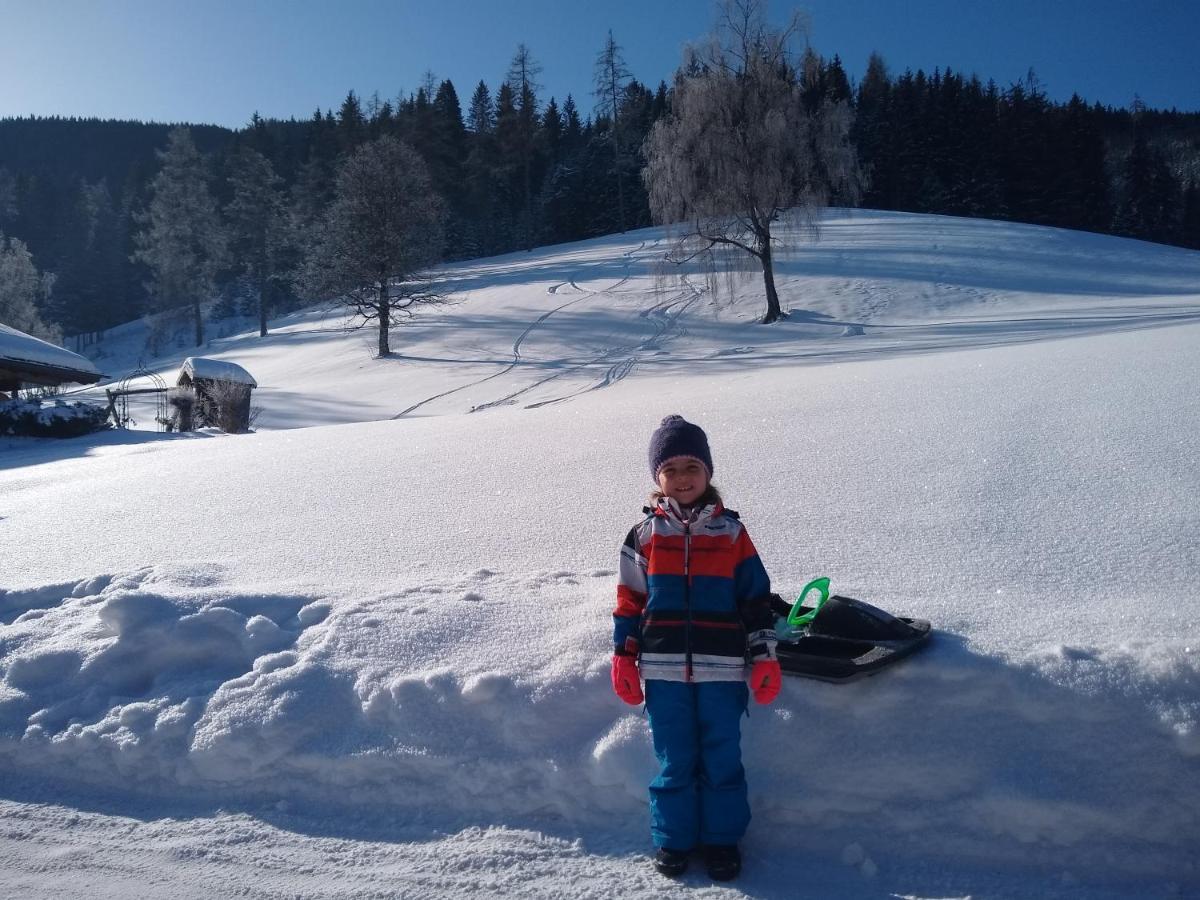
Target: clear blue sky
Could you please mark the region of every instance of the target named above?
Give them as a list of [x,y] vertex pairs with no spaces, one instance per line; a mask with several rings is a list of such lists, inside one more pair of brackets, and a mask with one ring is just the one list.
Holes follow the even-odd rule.
[[[0,0],[0,117],[36,114],[243,125],[257,109],[262,116],[308,118],[316,107],[335,109],[351,88],[366,99],[377,90],[384,99],[415,91],[427,69],[454,82],[464,107],[476,83],[482,78],[495,91],[519,42],[525,42],[543,68],[541,99],[573,93],[584,115],[592,111],[591,82],[595,57],[610,27],[635,77],[652,86],[672,73],[684,43],[705,33],[713,21],[713,0],[419,0],[343,0],[337,3],[312,0]],[[813,46],[825,56],[840,54],[852,78],[860,78],[870,51],[880,51],[892,72],[948,66],[1008,86],[1033,68],[1052,99],[1065,100],[1076,90],[1088,100],[1126,107],[1137,93],[1152,107],[1200,111],[1200,2],[1188,0],[808,0]],[[777,22],[792,6],[773,0],[770,11]]]

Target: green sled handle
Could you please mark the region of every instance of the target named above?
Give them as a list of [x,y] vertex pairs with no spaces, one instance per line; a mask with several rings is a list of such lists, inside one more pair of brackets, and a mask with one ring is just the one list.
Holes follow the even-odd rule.
[[[815,617],[829,597],[830,578],[826,577],[819,577],[809,582],[803,589],[791,608],[787,620],[788,626],[799,627],[807,626]],[[819,591],[820,596],[813,608],[806,612],[801,613],[803,602],[811,590]]]

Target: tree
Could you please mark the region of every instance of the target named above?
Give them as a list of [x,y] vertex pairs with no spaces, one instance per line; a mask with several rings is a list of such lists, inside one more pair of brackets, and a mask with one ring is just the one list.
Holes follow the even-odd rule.
[[778,240],[771,230],[781,216],[798,217],[815,229],[816,212],[834,191],[844,196],[857,196],[859,181],[856,157],[848,138],[852,117],[848,104],[825,99],[814,112],[804,109],[805,88],[789,44],[802,26],[796,14],[783,29],[766,25],[764,0],[724,0],[718,24],[705,47],[691,49],[676,79],[671,112],[654,125],[644,147],[647,164],[643,172],[652,214],[658,223],[681,223],[682,233],[669,258],[678,263],[701,256],[712,262],[714,249],[748,254],[761,265],[767,301],[764,324],[783,317],[774,281],[773,258]]
[[467,126],[470,131],[476,134],[486,134],[491,132],[494,126],[494,115],[492,99],[489,91],[484,81],[480,80],[472,94],[467,119]]
[[48,341],[57,342],[62,338],[58,328],[43,321],[39,312],[39,307],[49,294],[53,281],[53,277],[40,275],[33,262],[31,253],[23,242],[15,238],[8,238],[0,231],[0,323]]
[[228,182],[234,196],[224,208],[230,229],[231,248],[239,267],[250,280],[258,296],[257,309],[261,336],[267,336],[267,321],[273,291],[278,282],[286,277],[293,243],[282,188],[282,181],[267,158],[246,147],[233,159]]
[[362,108],[361,103],[355,92],[351,90],[341,105],[338,115],[338,131],[340,148],[343,153],[350,153],[366,140],[368,127]]
[[1181,226],[1181,243],[1185,246],[1200,250],[1200,183],[1192,182],[1184,192],[1184,203]]
[[227,244],[216,202],[209,190],[204,169],[204,161],[193,142],[188,129],[179,127],[169,133],[167,150],[157,152],[163,166],[151,182],[152,198],[146,211],[137,218],[143,229],[135,237],[135,260],[146,264],[151,272],[150,291],[156,298],[159,310],[190,307],[194,326],[195,343],[198,347],[204,340],[201,304],[214,294],[216,274],[226,265]]
[[377,322],[379,358],[390,356],[389,329],[416,304],[444,300],[429,284],[426,269],[436,262],[442,238],[443,205],[432,189],[429,173],[420,155],[406,144],[388,135],[360,147],[342,164],[337,175],[334,199],[326,216],[317,246],[306,267],[303,289],[314,298],[336,294],[363,319],[361,325]]
[[59,265],[52,302],[43,312],[43,317],[51,317],[69,336],[96,334],[120,315],[124,290],[123,279],[127,253],[124,246],[122,225],[105,180],[93,185],[81,180],[78,185],[74,209],[64,236],[70,240],[73,250]]
[[600,51],[595,64],[594,80],[595,86],[594,93],[597,98],[597,109],[600,114],[608,117],[610,121],[610,132],[613,157],[613,170],[616,179],[619,229],[622,234],[626,231],[625,205],[622,174],[622,160],[620,136],[620,101],[631,75],[622,56],[620,46],[616,44],[610,28],[604,48]]
[[532,249],[533,241],[533,229],[532,190],[536,132],[538,120],[536,93],[540,86],[535,79],[541,72],[541,66],[535,62],[529,49],[524,43],[520,43],[511,63],[507,78],[507,85],[511,89],[515,104],[515,150],[521,166],[523,207],[522,218],[523,242],[527,250]]
[[7,169],[0,167],[0,228],[4,228],[11,222],[17,218],[17,187],[16,180]]
[[1134,105],[1132,145],[1121,167],[1121,193],[1112,228],[1116,233],[1153,241],[1165,241],[1170,233],[1172,211],[1180,205],[1175,198],[1180,188],[1172,175],[1161,151],[1149,141],[1143,124],[1144,108],[1138,98]]

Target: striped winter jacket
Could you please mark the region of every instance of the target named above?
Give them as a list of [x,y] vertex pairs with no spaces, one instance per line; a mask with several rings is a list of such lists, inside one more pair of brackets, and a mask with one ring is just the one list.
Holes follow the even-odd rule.
[[738,515],[716,503],[700,508],[689,522],[675,500],[663,497],[644,520],[631,530],[622,546],[614,623],[615,652],[619,655],[639,655],[642,678],[676,681],[731,681],[744,679],[746,662],[774,658],[776,640],[769,601],[770,583],[765,569]]

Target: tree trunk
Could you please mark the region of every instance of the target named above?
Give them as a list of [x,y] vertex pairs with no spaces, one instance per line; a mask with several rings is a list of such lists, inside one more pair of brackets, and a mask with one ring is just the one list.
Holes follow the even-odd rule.
[[619,146],[616,128],[616,108],[614,99],[613,135],[614,167],[617,183],[619,226],[622,234],[626,232],[622,176],[621,178],[621,164]]
[[761,244],[762,248],[760,259],[762,264],[767,301],[767,312],[762,320],[762,324],[769,324],[783,317],[774,281],[772,256],[770,239],[768,230],[766,238]]
[[389,336],[390,310],[390,302],[387,279],[383,278],[379,283],[378,303],[379,321],[379,358],[385,358],[390,355]]
[[192,307],[195,335],[195,345],[198,347],[202,345],[204,340],[203,329],[203,324],[200,300],[196,299],[192,302]]
[[260,337],[267,337],[267,315],[268,309],[267,292],[270,286],[261,267],[257,274],[259,289],[259,315]]

